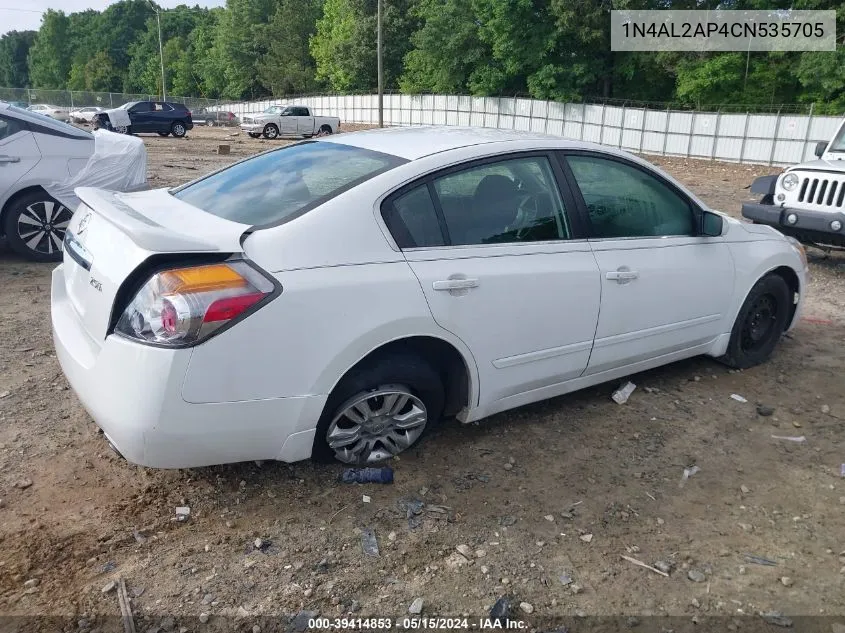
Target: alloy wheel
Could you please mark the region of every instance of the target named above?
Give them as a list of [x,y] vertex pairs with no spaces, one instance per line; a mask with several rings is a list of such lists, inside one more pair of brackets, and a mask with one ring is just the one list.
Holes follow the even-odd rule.
[[31,251],[42,254],[51,255],[62,250],[64,237],[67,227],[72,216],[72,212],[66,207],[60,203],[52,200],[45,200],[29,204],[17,218],[17,229],[19,237]]
[[386,385],[374,390],[362,392],[353,397],[340,407],[339,412],[332,421],[326,433],[326,441],[339,461],[351,464],[371,464],[386,460],[402,452],[416,442],[424,431],[428,420],[428,413],[423,402],[402,385]]

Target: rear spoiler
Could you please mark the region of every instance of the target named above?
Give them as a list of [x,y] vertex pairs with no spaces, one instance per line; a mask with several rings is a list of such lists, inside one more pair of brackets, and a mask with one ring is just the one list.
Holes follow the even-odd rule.
[[139,213],[117,197],[118,193],[95,188],[82,187],[75,189],[76,196],[86,205],[95,211],[100,216],[120,229],[137,245],[146,250],[158,252],[216,252],[221,251],[216,244],[174,231],[159,224]]

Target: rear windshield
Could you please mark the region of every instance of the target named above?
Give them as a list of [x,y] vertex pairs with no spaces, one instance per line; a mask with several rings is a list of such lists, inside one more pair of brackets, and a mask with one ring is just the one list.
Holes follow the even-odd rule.
[[245,160],[215,174],[171,191],[175,197],[214,215],[237,222],[252,225],[278,224],[298,216],[343,192],[406,161],[395,156],[330,142],[303,142]]

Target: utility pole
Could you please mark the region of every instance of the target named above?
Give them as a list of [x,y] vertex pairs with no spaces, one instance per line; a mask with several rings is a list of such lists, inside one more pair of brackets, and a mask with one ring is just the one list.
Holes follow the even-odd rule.
[[156,14],[157,20],[160,55],[161,73],[161,87],[162,101],[166,101],[165,73],[163,55],[163,47],[161,31],[160,10],[152,2],[152,0],[148,0],[149,5]]
[[383,0],[377,0],[377,64],[378,86],[378,120],[380,128],[384,127],[383,120],[383,61],[382,26]]

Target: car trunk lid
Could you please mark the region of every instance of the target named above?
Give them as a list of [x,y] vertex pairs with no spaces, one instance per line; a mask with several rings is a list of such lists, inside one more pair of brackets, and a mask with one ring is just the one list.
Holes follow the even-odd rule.
[[103,340],[109,331],[115,299],[122,284],[140,266],[152,256],[165,254],[180,255],[242,252],[241,237],[248,226],[212,215],[177,199],[164,189],[127,194],[117,193],[91,188],[76,188],[76,194],[82,202],[69,224],[65,239],[64,276],[67,295],[84,328],[94,340]]

